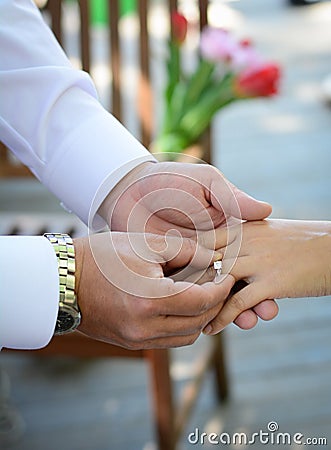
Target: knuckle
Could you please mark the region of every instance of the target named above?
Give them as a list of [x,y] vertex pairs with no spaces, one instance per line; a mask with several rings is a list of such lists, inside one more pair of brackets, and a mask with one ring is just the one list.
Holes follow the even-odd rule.
[[205,275],[206,279],[209,281],[213,281],[215,277],[215,270],[213,266],[211,266],[206,270]]
[[155,308],[155,303],[148,299],[141,299],[135,303],[135,312],[138,316],[143,318],[150,317],[153,315]]
[[205,312],[209,310],[209,303],[210,299],[208,295],[205,296],[199,300],[199,302],[197,306],[198,315],[204,314]]
[[245,298],[241,292],[242,291],[238,291],[234,296],[233,295],[230,301],[232,306],[235,310],[240,312],[246,310],[247,308]]
[[164,236],[158,235],[149,235],[147,239],[148,241],[148,243],[152,251],[156,252],[160,252],[164,251],[166,243]]
[[125,337],[126,337],[127,344],[128,344],[133,350],[142,348],[142,343],[148,339],[148,334],[147,329],[143,327],[144,326],[137,324],[133,324],[135,325],[130,326],[128,331],[127,332]]
[[197,248],[197,242],[192,239],[187,238],[186,240],[185,238],[185,242],[188,247],[188,249],[193,255]]
[[185,343],[183,344],[186,346],[190,346],[194,344],[200,335],[200,333],[196,333],[196,334],[188,336]]
[[212,320],[213,316],[209,317],[211,315],[205,314],[203,314],[203,315],[196,318],[190,329],[190,333],[197,334],[199,335],[205,327],[207,323],[211,320]]
[[148,339],[149,335],[149,329],[151,328],[146,326],[146,322],[151,319],[152,315],[152,307],[151,302],[147,299],[135,298],[134,301],[130,301],[126,308],[127,315],[121,331],[121,335],[122,339],[125,343],[125,347],[129,349],[135,350],[143,348],[143,343]]
[[134,342],[131,341],[126,343],[125,348],[129,350],[139,350],[143,347],[142,346],[135,342]]
[[221,318],[223,317],[216,317],[218,318],[214,319],[212,324],[213,328],[216,332],[219,332],[224,329],[227,325],[227,323]]

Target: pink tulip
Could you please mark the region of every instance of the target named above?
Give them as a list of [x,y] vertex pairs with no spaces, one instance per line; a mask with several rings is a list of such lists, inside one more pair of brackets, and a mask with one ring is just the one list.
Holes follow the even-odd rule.
[[225,29],[206,27],[203,31],[201,36],[200,47],[202,57],[210,61],[215,62],[222,62],[231,60],[238,47],[238,44],[232,36]]
[[231,60],[231,65],[234,71],[237,72],[240,70],[261,66],[263,60],[261,56],[252,46],[248,45],[238,45],[237,49],[233,52]]

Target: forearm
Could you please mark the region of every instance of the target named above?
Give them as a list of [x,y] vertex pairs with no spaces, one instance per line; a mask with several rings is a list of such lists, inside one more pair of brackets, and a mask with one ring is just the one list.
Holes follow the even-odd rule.
[[319,282],[319,286],[316,282],[316,288],[312,291],[312,296],[322,296],[331,295],[331,224],[326,222],[325,227],[325,234],[322,235],[319,240],[319,254],[310,254],[311,267],[313,271],[314,270],[316,278]]
[[331,294],[331,222],[325,221],[283,220],[271,220],[266,222],[267,228],[261,231],[261,242],[258,235],[248,246],[250,254],[254,257],[255,251],[261,257],[256,266],[254,275],[250,279],[265,280],[265,285],[270,279],[270,293],[273,298],[296,297],[325,296]]

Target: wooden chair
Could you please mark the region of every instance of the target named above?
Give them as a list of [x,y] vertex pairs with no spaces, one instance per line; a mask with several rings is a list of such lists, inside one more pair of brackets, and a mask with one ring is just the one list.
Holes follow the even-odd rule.
[[5,146],[1,141],[0,144],[0,177],[4,178],[15,177],[20,176],[18,177],[32,176],[32,174],[28,168],[22,164],[20,164]]
[[[65,336],[55,337],[47,347],[34,352],[41,355],[67,355],[83,357],[117,357],[142,358],[148,362],[150,369],[151,387],[156,436],[159,450],[174,450],[183,432],[188,418],[198,396],[202,381],[209,368],[215,372],[216,397],[220,400],[226,399],[228,392],[228,383],[224,350],[224,343],[221,335],[208,338],[209,350],[198,356],[196,376],[184,389],[182,399],[174,399],[173,384],[170,374],[170,350],[151,350],[131,351],[115,346],[92,340],[79,333],[75,333]],[[148,28],[148,13],[151,1],[146,0],[137,0],[137,13],[139,17],[140,30],[139,47],[139,60],[140,72],[137,118],[140,129],[140,139],[144,145],[149,146],[153,133],[153,113],[152,102],[153,96],[150,72],[150,38]],[[107,0],[110,13],[109,24],[109,45],[112,80],[111,92],[112,112],[118,119],[122,120],[123,109],[121,67],[120,35],[119,31],[120,15],[120,0]],[[91,20],[88,0],[78,0],[80,19],[80,41],[82,68],[89,72],[91,67],[91,31],[90,24]],[[62,0],[49,0],[47,6],[50,15],[52,28],[59,42],[63,43],[62,8]],[[6,156],[6,151],[1,149],[1,176],[27,175],[25,170],[20,167],[11,167],[11,163]],[[207,23],[208,0],[198,0],[198,5],[200,29]],[[177,8],[177,1],[172,0],[164,1],[169,12]],[[211,162],[210,145],[208,145],[207,162]]]

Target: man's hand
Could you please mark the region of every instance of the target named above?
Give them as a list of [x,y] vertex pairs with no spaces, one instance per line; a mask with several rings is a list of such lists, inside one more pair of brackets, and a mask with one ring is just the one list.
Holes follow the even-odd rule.
[[[220,227],[226,228],[227,224],[232,224],[234,220],[259,220],[269,216],[272,207],[266,203],[258,201],[240,190],[226,179],[221,172],[212,166],[204,164],[197,164],[166,162],[159,163],[143,163],[127,175],[106,198],[99,211],[112,230],[136,232],[148,232],[158,234],[165,234],[170,233],[192,238],[200,243],[201,233]],[[257,315],[263,319],[269,319],[274,316],[275,306],[273,302],[264,302],[253,310],[245,311],[236,322],[241,328],[251,328],[257,323]],[[208,248],[214,248],[215,238],[211,237]]]
[[241,220],[260,220],[270,215],[271,205],[256,200],[234,186],[215,167],[205,164],[196,164],[165,162],[157,163],[143,163],[121,180],[104,201],[99,211],[110,227],[112,231],[147,232],[158,234],[164,234],[174,229],[182,236],[196,238],[197,232],[212,230],[221,226],[226,226],[228,220],[235,218]]
[[169,276],[175,273],[177,278],[182,268],[192,265],[197,271],[208,268],[219,254],[199,246],[193,240],[147,234],[121,233],[92,234],[89,238],[79,238],[74,241],[77,261],[77,286],[78,302],[82,315],[82,320],[79,330],[93,338],[131,349],[175,347],[192,344],[198,337],[203,329],[219,312],[233,285],[234,281],[230,275],[221,285],[210,282],[199,285],[184,281],[173,281]]

